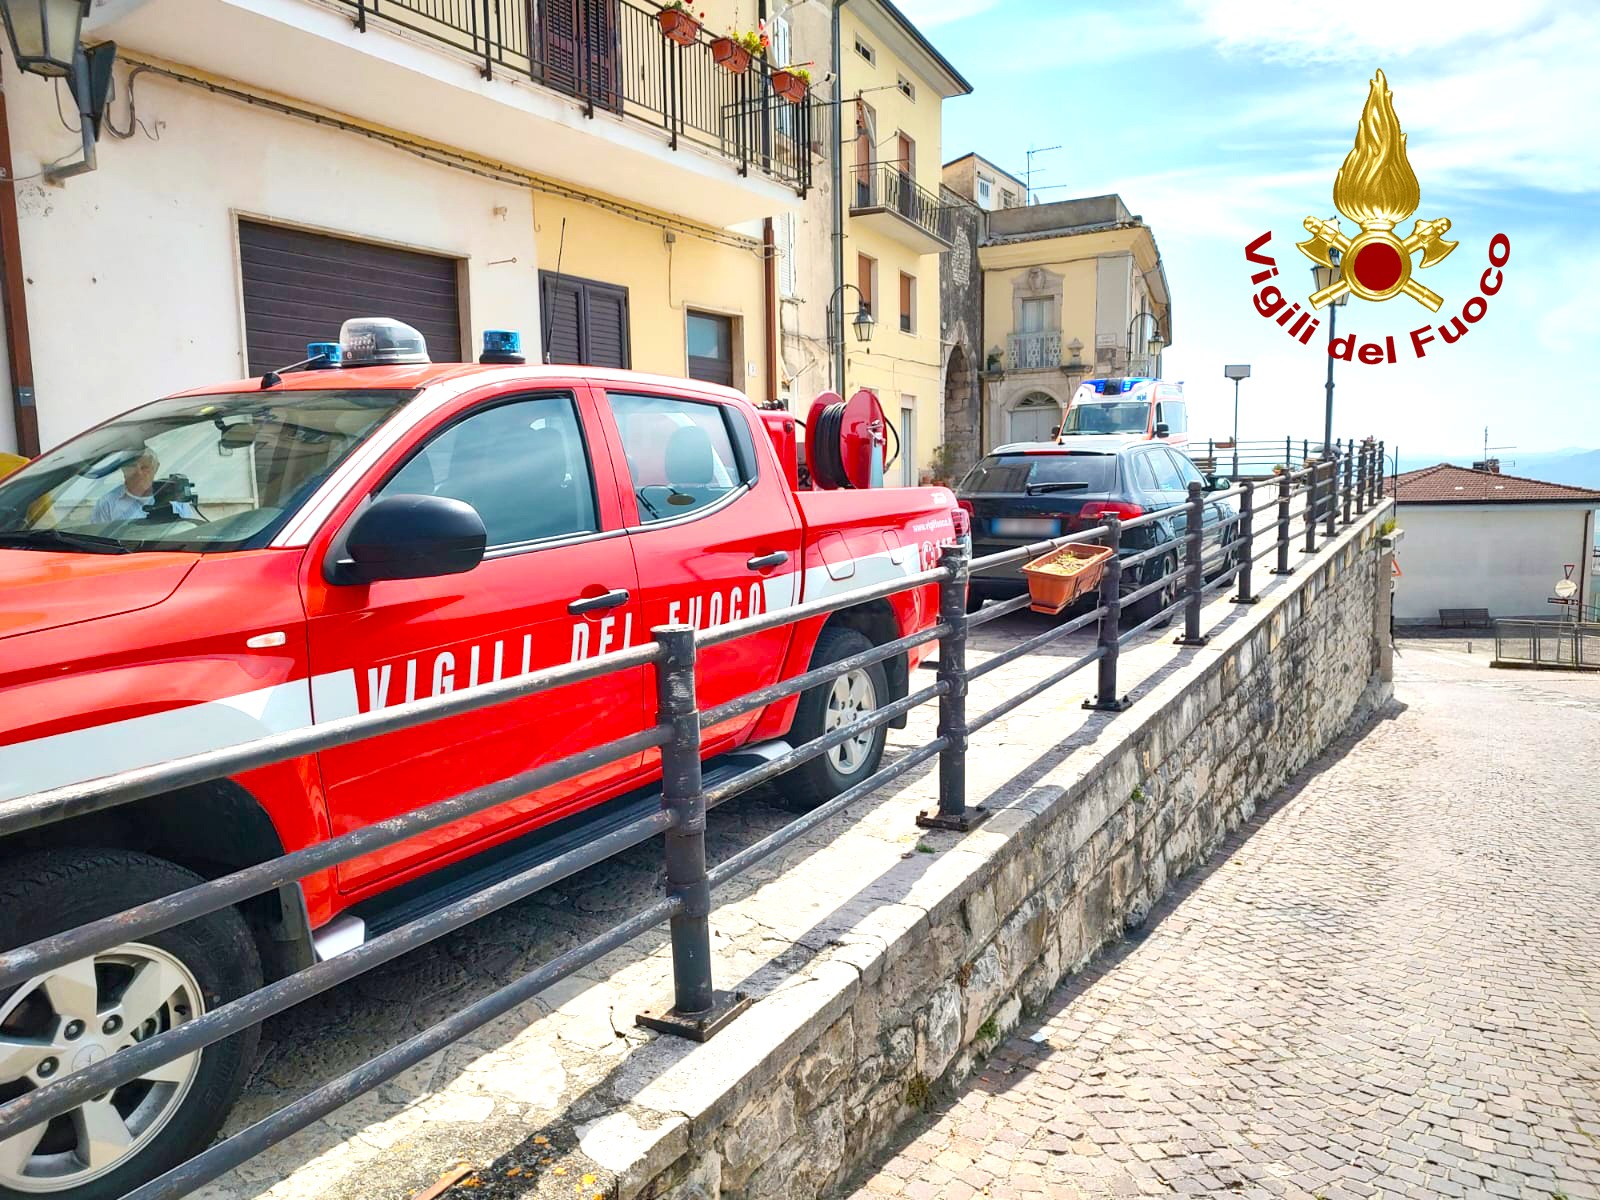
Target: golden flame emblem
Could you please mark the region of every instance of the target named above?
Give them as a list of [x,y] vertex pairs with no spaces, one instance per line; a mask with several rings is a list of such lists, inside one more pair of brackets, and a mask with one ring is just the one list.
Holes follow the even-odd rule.
[[1420,204],[1420,186],[1406,154],[1406,136],[1401,129],[1384,72],[1379,69],[1371,83],[1353,147],[1337,174],[1332,191],[1336,210],[1361,227],[1354,239],[1345,236],[1337,219],[1306,218],[1303,225],[1313,237],[1296,245],[1312,261],[1337,270],[1341,277],[1309,297],[1314,308],[1320,308],[1347,291],[1367,300],[1382,301],[1404,292],[1435,312],[1442,306],[1440,296],[1411,278],[1413,253],[1422,250],[1421,268],[1427,268],[1444,259],[1459,243],[1443,239],[1452,223],[1446,218],[1415,221],[1411,234],[1402,240],[1393,233],[1395,225],[1411,216]]

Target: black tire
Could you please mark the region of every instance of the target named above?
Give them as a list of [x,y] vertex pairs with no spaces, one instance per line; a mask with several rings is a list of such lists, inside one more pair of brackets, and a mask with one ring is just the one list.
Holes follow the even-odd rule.
[[[27,854],[0,865],[0,911],[8,915],[0,947],[11,949],[202,882],[199,876],[172,863],[146,854],[117,850],[62,850]],[[204,1050],[180,1100],[174,1085],[165,1105],[156,1089],[167,1085],[134,1082],[111,1093],[112,1106],[133,1109],[129,1129],[142,1111],[163,1113],[144,1144],[78,1186],[45,1191],[0,1181],[0,1200],[37,1200],[42,1194],[60,1200],[113,1200],[199,1152],[214,1138],[246,1080],[259,1041],[260,1027],[252,1027]],[[197,987],[206,1012],[261,986],[262,972],[254,936],[236,909],[228,908],[128,944],[126,960],[138,964],[141,949],[149,962],[150,946],[179,964]],[[45,990],[26,984],[0,992],[0,1012],[19,1027],[39,1018]],[[198,1015],[182,1003],[183,991],[174,991],[139,1030],[119,1030],[116,1040],[149,1037],[172,1022]],[[121,1003],[118,971],[139,969],[96,960],[96,1010],[113,1013]],[[35,1155],[82,1153],[68,1113],[48,1124]],[[0,1087],[0,1098],[12,1099],[35,1084],[25,1074]],[[101,1029],[78,1034],[84,1046],[111,1027],[109,1019]]]
[[[1164,586],[1136,601],[1124,610],[1130,625],[1137,625],[1152,618],[1155,614],[1173,603],[1176,598],[1179,583],[1175,577]],[[1174,552],[1148,561],[1150,565],[1139,582],[1131,591],[1152,583],[1157,579],[1176,570],[1179,556]],[[1158,623],[1154,628],[1162,628],[1171,623],[1169,618]]]
[[[852,770],[842,770],[832,753],[823,753],[777,779],[778,786],[791,805],[804,809],[814,808],[873,774],[879,766],[888,731],[882,724],[873,730]],[[796,746],[815,740],[826,732],[831,698],[837,681],[802,692],[788,740]],[[811,657],[811,670],[872,649],[873,643],[862,633],[849,627],[835,626],[823,630]],[[873,699],[867,710],[879,708],[890,700],[885,664],[873,663],[858,672],[872,689]]]

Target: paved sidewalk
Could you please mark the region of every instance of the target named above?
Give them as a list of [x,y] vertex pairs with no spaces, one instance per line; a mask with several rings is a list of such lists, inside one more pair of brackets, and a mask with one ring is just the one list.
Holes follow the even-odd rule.
[[1600,684],[1600,677],[1488,671],[1486,655],[1424,642],[1400,643],[1395,704],[1368,731],[1335,747],[1227,843],[1209,868],[1181,883],[1131,939],[1058,989],[1041,1021],[1024,1022],[959,1098],[937,1107],[888,1160],[857,1181],[857,1200],[1166,1195],[1600,1197]]

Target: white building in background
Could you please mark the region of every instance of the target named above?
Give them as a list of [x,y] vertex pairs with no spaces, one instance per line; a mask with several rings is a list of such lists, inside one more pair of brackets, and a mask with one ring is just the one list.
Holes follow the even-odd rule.
[[1487,609],[1492,617],[1527,616],[1559,617],[1564,610],[1550,602],[1569,565],[1578,590],[1574,598],[1584,609],[1597,604],[1596,583],[1591,568],[1600,491],[1441,464],[1386,480],[1385,489],[1398,500],[1397,521],[1405,536],[1396,553],[1401,575],[1395,580],[1394,613],[1397,624],[1436,624],[1441,609]]

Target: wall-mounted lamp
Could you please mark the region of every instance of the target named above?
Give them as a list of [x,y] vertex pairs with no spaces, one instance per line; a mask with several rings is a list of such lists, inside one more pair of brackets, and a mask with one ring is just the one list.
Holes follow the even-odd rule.
[[96,169],[95,149],[109,93],[116,46],[108,41],[88,50],[80,44],[82,23],[90,8],[91,0],[0,0],[0,13],[17,63],[21,71],[53,79],[67,78],[80,115],[83,144],[83,159],[65,166],[45,168],[44,178],[51,183]]

